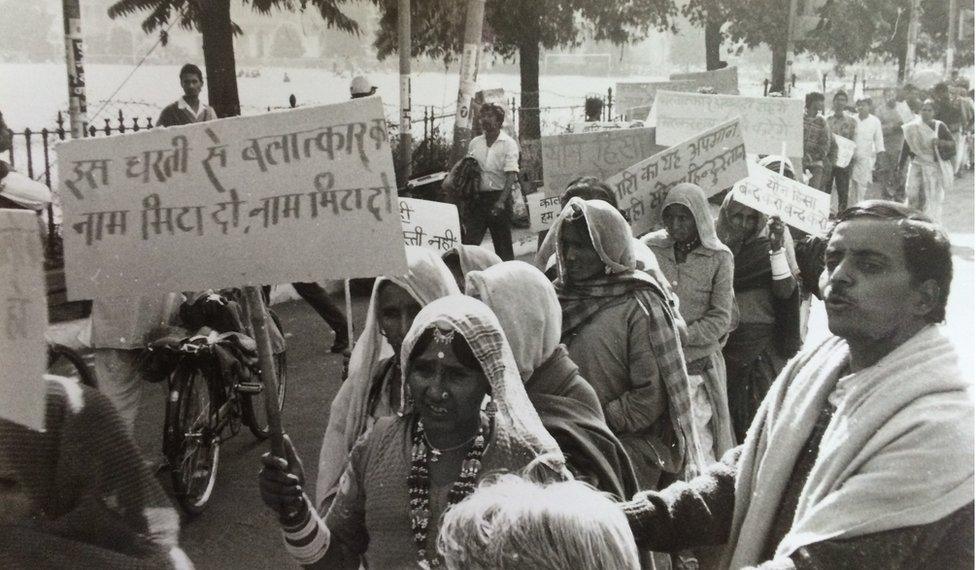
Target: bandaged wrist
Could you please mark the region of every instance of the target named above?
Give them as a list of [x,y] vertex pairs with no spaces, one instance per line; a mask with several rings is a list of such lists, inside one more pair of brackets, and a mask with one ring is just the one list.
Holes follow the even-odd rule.
[[331,539],[331,533],[307,497],[303,497],[308,507],[308,515],[306,519],[294,526],[286,526],[282,528],[283,536],[287,552],[300,564],[305,565],[313,564],[322,558],[328,549]]
[[789,266],[784,248],[781,248],[775,251],[770,251],[769,256],[773,279],[778,280],[786,279],[792,275]]

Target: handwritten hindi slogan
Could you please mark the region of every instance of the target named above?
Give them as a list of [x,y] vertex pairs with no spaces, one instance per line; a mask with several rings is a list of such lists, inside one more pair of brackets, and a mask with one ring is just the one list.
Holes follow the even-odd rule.
[[658,94],[651,114],[657,127],[656,135],[658,144],[676,144],[703,130],[711,128],[735,116],[741,116],[741,132],[750,154],[781,154],[784,141],[787,155],[793,157],[803,157],[803,118],[804,104],[802,100],[785,98],[679,93],[662,91]]
[[461,231],[458,211],[455,205],[446,203],[425,200],[406,198],[399,198],[399,209],[403,240],[404,244],[424,247],[442,254],[461,243]]
[[543,190],[526,196],[526,200],[528,205],[530,228],[531,232],[539,232],[548,230],[553,222],[559,214],[561,210],[561,196],[547,196]]
[[381,100],[375,96],[332,105],[209,122],[132,134],[64,142],[57,147],[60,185],[64,202],[64,231],[67,285],[70,299],[138,296],[145,293],[367,276],[406,271],[406,263],[398,219],[394,171]]
[[594,176],[602,179],[650,156],[661,149],[655,142],[653,129],[645,128],[635,128],[601,132],[548,136],[542,138],[542,153],[544,185],[549,196],[558,196],[564,192],[568,183],[579,176]]
[[629,167],[605,180],[616,194],[619,208],[628,216],[635,235],[641,235],[660,226],[661,206],[671,188],[682,182],[689,182],[699,185],[708,197],[732,186],[735,182],[748,175],[746,153],[738,117],[697,134],[681,143]]
[[0,418],[38,430],[44,429],[46,387],[43,378],[47,364],[47,351],[44,338],[48,320],[43,271],[44,260],[37,217],[32,211],[0,210],[0,273],[3,277],[0,281],[0,355]]
[[750,176],[736,183],[733,188],[734,200],[768,215],[775,215],[780,217],[784,223],[807,233],[821,236],[826,235],[828,229],[830,206],[830,195],[766,169],[753,167],[750,171]]

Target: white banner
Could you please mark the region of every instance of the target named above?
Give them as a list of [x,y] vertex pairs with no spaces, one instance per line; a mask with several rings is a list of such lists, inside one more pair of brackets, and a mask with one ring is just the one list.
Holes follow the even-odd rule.
[[147,293],[396,274],[407,270],[397,213],[397,191],[381,98],[369,97],[338,104],[215,121],[116,136],[81,139],[57,145],[61,197],[64,202],[64,232],[67,286],[70,299],[140,296]]
[[414,245],[427,248],[442,254],[461,243],[461,232],[458,212],[455,205],[441,202],[407,198],[399,198],[399,208],[403,240],[405,245]]
[[714,89],[717,94],[739,95],[737,67],[732,66],[716,70],[681,73],[674,73],[669,76],[672,81],[691,82],[694,86],[696,90],[702,87],[710,87]]
[[619,208],[628,215],[635,235],[639,236],[660,226],[660,208],[670,189],[682,182],[690,182],[698,185],[710,196],[730,187],[738,180],[748,175],[746,152],[739,126],[739,120],[735,118],[694,136],[670,148],[634,165],[606,179],[607,183],[616,194]]
[[564,192],[568,183],[579,176],[593,176],[602,179],[612,175],[627,167],[647,158],[662,149],[655,144],[654,130],[649,128],[636,128],[591,133],[556,135],[543,137],[541,145],[542,151],[544,185],[549,196],[559,196]]
[[47,303],[43,270],[44,259],[37,216],[33,212],[1,209],[0,216],[0,284],[0,348],[0,418],[40,431],[44,429],[46,403],[46,388],[43,376],[47,367],[47,352],[45,337],[48,322]]
[[663,91],[658,93],[651,115],[656,122],[656,143],[661,144],[676,144],[704,130],[715,126],[735,116],[741,117],[741,131],[749,154],[781,154],[784,141],[788,157],[803,157],[803,124],[804,102],[799,99],[680,93]]
[[833,135],[837,148],[837,155],[834,166],[841,168],[846,168],[850,163],[856,149],[856,144],[854,141],[838,135]]
[[824,236],[829,228],[830,195],[761,167],[753,167],[750,176],[736,183],[733,189],[735,200],[765,214],[778,216],[788,225],[813,235]]

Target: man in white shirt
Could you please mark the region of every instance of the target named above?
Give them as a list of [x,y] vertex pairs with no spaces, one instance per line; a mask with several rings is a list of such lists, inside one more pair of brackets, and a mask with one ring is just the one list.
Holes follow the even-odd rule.
[[867,191],[872,179],[878,154],[885,151],[882,125],[879,119],[871,113],[872,103],[870,99],[860,99],[856,104],[857,114],[856,120],[857,124],[855,139],[856,147],[851,177],[851,186],[848,204],[853,205],[867,198]]
[[213,109],[201,101],[199,97],[204,83],[203,74],[198,66],[188,63],[182,67],[179,75],[181,86],[185,95],[162,110],[157,122],[157,126],[168,127],[218,119]]
[[464,221],[464,244],[480,245],[486,230],[490,232],[496,254],[506,261],[514,259],[511,231],[511,192],[518,179],[519,146],[517,142],[501,129],[505,115],[504,109],[492,103],[486,103],[479,109],[479,122],[484,133],[471,140],[468,149],[468,156],[475,158],[481,168],[481,185],[468,219]]

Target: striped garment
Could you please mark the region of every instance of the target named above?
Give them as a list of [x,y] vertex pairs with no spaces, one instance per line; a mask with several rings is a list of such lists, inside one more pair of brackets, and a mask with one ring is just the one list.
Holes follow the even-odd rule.
[[700,441],[691,414],[691,390],[682,349],[676,335],[675,318],[664,293],[649,276],[639,271],[629,271],[614,274],[581,284],[566,285],[558,279],[555,284],[563,310],[563,338],[588,322],[592,317],[608,306],[617,303],[621,296],[634,296],[647,316],[650,330],[649,339],[663,382],[667,390],[670,416],[678,442],[681,462],[684,466],[685,476],[689,478],[698,474],[705,463]]

